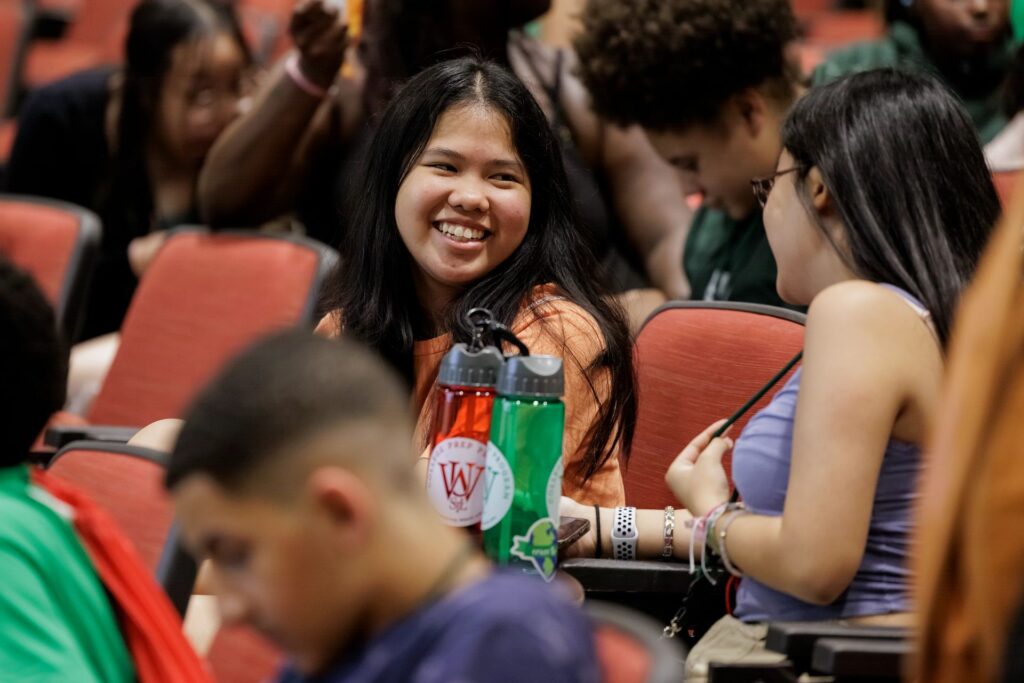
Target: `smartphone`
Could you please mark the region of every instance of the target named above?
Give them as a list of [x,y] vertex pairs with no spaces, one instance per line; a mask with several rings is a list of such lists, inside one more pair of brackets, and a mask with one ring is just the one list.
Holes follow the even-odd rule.
[[588,519],[564,516],[560,517],[560,525],[558,531],[558,545],[560,549],[571,545],[589,531],[591,525]]

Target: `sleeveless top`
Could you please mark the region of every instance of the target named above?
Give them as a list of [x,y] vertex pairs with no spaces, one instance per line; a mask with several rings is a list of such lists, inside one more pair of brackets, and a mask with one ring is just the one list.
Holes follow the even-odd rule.
[[[735,616],[745,622],[776,621],[820,621],[908,611],[909,569],[907,565],[918,476],[922,463],[919,445],[891,439],[886,448],[877,482],[865,551],[859,568],[847,590],[832,604],[823,606],[812,604],[773,589],[750,577],[744,577],[739,586]],[[798,369],[764,409],[753,416],[736,442],[733,452],[733,479],[748,509],[759,515],[782,516],[790,472],[794,421],[802,368]],[[924,321],[929,322],[929,312],[910,294],[895,286],[882,285],[901,296]]]

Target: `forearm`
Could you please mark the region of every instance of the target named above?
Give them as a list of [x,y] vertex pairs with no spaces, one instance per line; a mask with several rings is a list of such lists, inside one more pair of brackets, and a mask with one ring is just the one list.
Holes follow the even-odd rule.
[[689,232],[690,220],[684,225],[669,231],[651,245],[643,256],[647,272],[652,284],[660,290],[670,299],[687,299],[690,295],[690,287],[683,269],[683,260],[684,246]]
[[289,175],[302,166],[295,158],[296,151],[305,148],[302,142],[322,101],[304,91],[291,80],[282,62],[272,71],[252,107],[227,128],[210,151],[199,178],[198,195],[204,219],[212,225],[236,225],[263,222],[288,209],[295,182]]
[[[664,510],[638,509],[636,513],[636,523],[638,532],[637,551],[637,558],[642,560],[657,559],[661,557],[664,548],[665,514]],[[672,542],[674,559],[688,561],[691,530],[686,522],[692,518],[688,511],[676,509],[674,513],[675,525]],[[613,556],[611,535],[614,523],[615,512],[614,508],[599,508],[601,517],[599,526],[601,534],[602,557],[609,558]]]

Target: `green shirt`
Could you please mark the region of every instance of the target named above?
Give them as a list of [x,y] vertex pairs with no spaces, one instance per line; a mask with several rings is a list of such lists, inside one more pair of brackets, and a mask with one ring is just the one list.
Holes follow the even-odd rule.
[[0,636],[0,679],[32,683],[129,683],[135,679],[133,664],[121,634],[109,599],[67,515],[66,506],[30,482],[28,469],[24,466],[0,468]]
[[889,28],[887,36],[881,40],[859,43],[832,53],[812,74],[812,84],[819,85],[851,73],[886,67],[924,71],[938,77],[960,98],[972,120],[983,143],[991,141],[1008,123],[1003,110],[1002,86],[1011,64],[1015,49],[1014,41],[1009,37],[982,66],[964,64],[964,71],[960,73],[942,72],[926,52],[915,27],[902,22],[893,22]]
[[691,285],[692,299],[700,300],[740,301],[785,306],[776,290],[776,264],[769,247],[764,228],[761,211],[757,210],[747,218],[739,221],[731,219],[722,211],[701,207],[694,217],[684,250],[684,271]]

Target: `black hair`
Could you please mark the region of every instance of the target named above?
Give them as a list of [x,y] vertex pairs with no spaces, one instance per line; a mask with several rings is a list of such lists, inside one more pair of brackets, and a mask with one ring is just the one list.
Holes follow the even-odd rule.
[[[376,0],[367,7],[368,35],[361,58],[367,67],[365,104],[368,112],[378,113],[385,107],[402,83],[420,71],[439,62],[473,54],[507,65],[508,32],[549,10],[550,0],[402,0]],[[457,6],[460,2],[464,5],[474,3],[486,17],[465,17],[466,9]],[[473,35],[457,36],[457,26],[470,24]]]
[[154,129],[160,90],[171,65],[173,52],[178,46],[205,37],[224,33],[231,36],[239,46],[247,63],[251,63],[251,56],[232,3],[215,0],[142,0],[132,11],[126,43],[120,107],[117,120],[117,142],[113,160],[113,175],[100,200],[100,213],[103,217],[114,215],[122,218],[124,223],[117,228],[134,233],[124,236],[126,240],[149,232],[153,208],[149,174],[146,165],[146,148]]
[[59,332],[52,308],[31,277],[0,256],[0,398],[0,414],[4,423],[0,433],[0,467],[9,467],[25,461],[33,444],[53,413],[61,409],[65,401],[68,357],[67,348]]
[[590,0],[582,15],[583,29],[573,41],[579,60],[579,73],[592,98],[594,111],[613,122],[625,125],[637,124],[657,131],[715,122],[725,101],[747,88],[764,87],[768,94],[787,103],[794,97],[800,73],[786,56],[786,45],[797,37],[796,23],[788,0]]
[[811,167],[819,168],[845,229],[848,248],[840,251],[857,275],[869,280],[896,285],[913,294],[930,311],[943,346],[947,343],[959,294],[972,275],[1001,209],[973,124],[962,106],[944,85],[931,76],[884,69],[851,75],[811,90],[796,104],[782,127],[782,144],[800,167],[804,178]]
[[[402,425],[410,432],[407,398],[399,379],[377,356],[353,340],[331,341],[310,334],[307,330],[288,330],[263,339],[235,358],[203,389],[190,406],[166,471],[165,484],[170,489],[191,475],[204,472],[225,488],[239,490],[269,457],[282,457],[290,444],[295,446],[321,432],[361,422],[380,423],[383,434]],[[372,465],[391,472],[395,483],[408,479],[412,450],[395,453],[374,453]]]
[[594,255],[584,241],[570,199],[558,144],[539,106],[522,83],[505,68],[474,58],[462,58],[431,67],[410,80],[385,110],[370,147],[361,202],[355,207],[351,232],[341,246],[342,259],[327,306],[344,312],[345,333],[364,341],[390,362],[411,384],[413,375],[413,347],[417,322],[422,317],[413,281],[414,263],[398,231],[394,208],[399,186],[423,150],[442,114],[460,103],[477,103],[499,113],[507,122],[514,147],[525,166],[532,188],[531,215],[524,240],[504,262],[469,286],[449,305],[444,328],[458,342],[470,342],[473,334],[464,316],[471,307],[487,307],[499,321],[509,326],[536,287],[552,282],[563,296],[593,316],[603,336],[605,350],[592,367],[583,368],[590,382],[595,372],[606,371],[611,375],[611,395],[590,435],[588,453],[572,476],[586,480],[620,449],[628,453],[635,423],[636,401],[630,337],[622,312],[607,301],[595,275],[599,271]]

